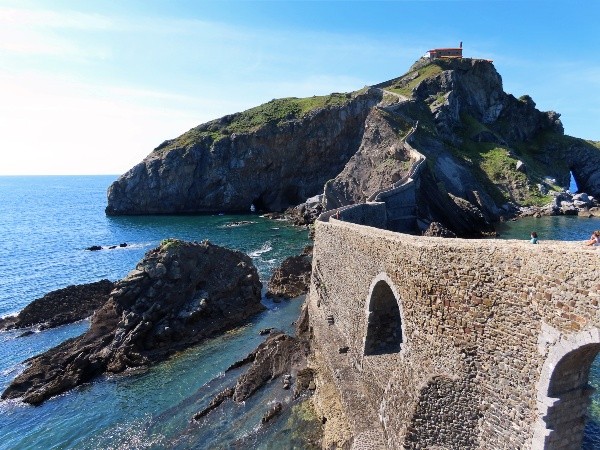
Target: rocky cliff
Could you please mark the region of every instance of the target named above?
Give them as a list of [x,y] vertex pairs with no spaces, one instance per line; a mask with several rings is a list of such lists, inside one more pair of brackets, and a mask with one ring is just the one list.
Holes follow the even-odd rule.
[[264,309],[260,302],[261,286],[256,269],[247,255],[207,243],[191,243],[175,240],[166,240],[157,248],[147,253],[145,257],[127,277],[116,283],[108,301],[92,316],[90,329],[81,336],[67,341],[27,361],[28,366],[2,394],[2,399],[22,397],[24,402],[38,404],[50,397],[62,393],[103,373],[118,373],[127,369],[149,365],[217,333],[239,325],[250,316]]
[[[183,213],[217,211],[247,211],[252,204],[265,211],[278,211],[323,192],[326,209],[365,201],[369,196],[407,175],[416,158],[415,151],[427,157],[423,180],[418,186],[419,218],[423,225],[436,221],[463,236],[476,234],[501,216],[514,214],[519,206],[546,204],[552,199],[551,194],[568,187],[571,170],[580,189],[596,197],[600,197],[600,151],[598,144],[564,135],[558,113],[539,111],[530,96],[516,97],[503,91],[502,80],[490,61],[469,59],[454,60],[418,60],[404,76],[352,93],[302,99],[282,99],[196,127],[178,138],[162,144],[143,161],[117,180],[108,190],[107,214]],[[405,140],[410,131],[418,123],[409,147]]]
[[259,107],[198,126],[176,139],[164,142],[145,159],[111,185],[108,191],[108,205],[105,212],[112,215],[125,214],[176,213],[249,211],[252,204],[261,210],[278,211],[298,204],[321,191],[325,182],[338,174],[356,150],[361,140],[364,121],[371,108],[380,100],[381,94],[378,90],[367,89],[353,94],[335,94],[325,97],[275,100]]

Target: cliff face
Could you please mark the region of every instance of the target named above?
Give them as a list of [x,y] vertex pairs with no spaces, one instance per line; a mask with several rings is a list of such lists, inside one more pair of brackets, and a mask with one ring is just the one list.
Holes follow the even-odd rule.
[[273,102],[243,113],[222,118],[191,130],[177,139],[163,143],[145,159],[111,185],[108,191],[107,214],[133,214],[249,211],[251,203],[263,210],[278,211],[297,204],[321,192],[325,182],[339,173],[347,161],[356,151],[360,142],[365,118],[373,105],[379,101],[381,93],[375,89],[360,93],[316,98],[314,109],[302,110],[313,105],[293,105],[299,99],[286,99]]
[[[405,176],[420,153],[427,158],[425,182],[419,184],[417,195],[421,222],[438,221],[461,235],[470,235],[485,222],[491,222],[521,206],[547,204],[552,198],[550,193],[568,187],[571,170],[581,190],[600,197],[600,150],[596,144],[565,136],[557,112],[539,112],[530,96],[517,98],[503,91],[501,78],[490,61],[463,59],[459,60],[420,60],[403,76],[355,93],[303,99],[282,99],[196,127],[178,138],[162,144],[143,161],[121,177],[109,188],[107,214],[132,214],[248,211],[252,203],[261,210],[274,211],[295,205],[316,194],[324,193],[326,209],[365,201],[372,194]],[[405,138],[418,122],[416,130],[411,136],[411,146],[406,145]]]

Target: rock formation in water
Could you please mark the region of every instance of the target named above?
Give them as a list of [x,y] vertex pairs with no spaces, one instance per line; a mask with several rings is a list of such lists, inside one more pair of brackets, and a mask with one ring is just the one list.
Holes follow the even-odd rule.
[[286,258],[279,267],[275,269],[268,283],[268,288],[266,296],[270,298],[282,298],[289,299],[297,297],[308,292],[312,267],[312,246],[307,246],[300,255]]
[[[503,216],[514,216],[521,206],[542,205],[552,201],[552,192],[559,192],[569,185],[571,170],[581,191],[600,198],[600,144],[564,135],[558,113],[538,111],[530,96],[515,97],[503,91],[502,80],[490,61],[464,58],[455,60],[419,60],[404,76],[352,93],[302,99],[291,98],[272,101],[259,107],[198,126],[176,139],[163,143],[143,161],[121,177],[109,188],[107,214],[128,214],[248,211],[251,204],[264,211],[280,211],[322,193],[327,209],[365,201],[374,193],[405,177],[416,160],[412,148],[427,158],[417,196],[419,220],[425,225],[435,221],[463,237],[491,229],[489,224]],[[409,147],[404,138],[418,122]]]
[[247,255],[205,242],[201,243],[190,243],[177,240],[166,240],[158,247],[148,252],[136,268],[123,279],[116,283],[108,301],[92,316],[90,328],[84,335],[69,340],[27,361],[28,366],[1,395],[3,399],[22,397],[26,403],[38,404],[50,397],[62,393],[103,373],[117,373],[132,368],[147,366],[217,333],[239,325],[252,315],[264,309],[261,303],[261,286],[256,269]]
[[[245,371],[238,377],[234,385],[226,388],[210,400],[208,404],[194,415],[193,419],[197,421],[202,420],[226,401],[243,402],[268,383],[272,383],[281,377],[281,383],[279,388],[275,387],[275,396],[278,400],[271,409],[266,405],[262,421],[263,425],[272,420],[283,410],[307,399],[315,389],[314,378],[314,370],[308,367],[308,358],[310,350],[310,345],[308,329],[308,315],[306,305],[304,305],[300,318],[297,324],[295,338],[280,331],[272,331],[268,338],[253,351],[243,359],[233,364],[227,371],[242,367],[246,367]],[[280,395],[287,390],[291,391],[291,395]]]
[[0,319],[0,330],[23,328],[37,325],[41,329],[50,328],[84,319],[90,316],[99,308],[107,302],[114,285],[111,281],[105,279],[97,282],[79,285],[74,285],[53,291],[27,305],[18,315]]

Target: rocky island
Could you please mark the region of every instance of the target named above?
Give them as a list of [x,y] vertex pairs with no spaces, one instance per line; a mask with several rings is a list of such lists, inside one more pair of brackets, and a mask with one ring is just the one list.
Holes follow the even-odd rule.
[[118,373],[128,369],[148,366],[206,338],[241,324],[250,316],[265,309],[261,302],[261,285],[256,269],[247,255],[220,247],[207,242],[193,243],[169,239],[147,254],[132,272],[115,284],[107,302],[92,316],[90,328],[82,336],[68,340],[56,347],[27,361],[28,366],[2,394],[2,399],[19,398],[28,403],[36,404],[81,384],[103,373]]
[[490,61],[464,58],[460,59],[420,59],[403,76],[350,93],[300,99],[290,98],[275,100],[252,109],[200,125],[177,138],[166,141],[111,185],[108,191],[107,215],[136,214],[222,212],[249,211],[252,204],[261,211],[281,211],[320,194],[326,210],[366,201],[374,194],[408,176],[411,168],[421,155],[427,159],[421,170],[416,196],[417,234],[424,232],[431,222],[437,222],[459,236],[474,237],[493,232],[493,221],[518,216],[522,207],[543,206],[549,204],[568,187],[571,172],[581,191],[600,199],[600,152],[598,143],[565,135],[558,113],[539,111],[530,96],[517,97],[504,92],[500,76]]
[[[305,99],[282,99],[199,126],[161,145],[109,188],[107,214],[187,213],[248,211],[251,205],[266,213],[289,208],[300,223],[317,216],[307,319],[308,342],[300,346],[312,375],[313,405],[323,422],[323,448],[478,448],[516,446],[526,448],[577,448],[583,436],[590,364],[600,349],[597,312],[598,287],[591,276],[597,271],[597,255],[580,246],[553,243],[533,248],[525,242],[465,241],[454,237],[483,237],[494,233],[494,222],[523,215],[554,214],[594,215],[600,198],[600,144],[565,135],[558,113],[538,111],[532,98],[504,93],[501,78],[489,60],[422,58],[403,76],[355,92]],[[220,393],[196,417],[201,418],[235,395],[241,385],[255,387],[254,376]],[[302,277],[280,273],[273,284],[302,282]],[[294,343],[280,335],[258,350],[254,357],[277,343]],[[307,262],[291,259],[283,269],[290,273]],[[567,191],[572,174],[581,192],[575,196]],[[263,418],[269,422],[282,408],[276,404]],[[258,381],[284,374],[281,370],[258,376]]]

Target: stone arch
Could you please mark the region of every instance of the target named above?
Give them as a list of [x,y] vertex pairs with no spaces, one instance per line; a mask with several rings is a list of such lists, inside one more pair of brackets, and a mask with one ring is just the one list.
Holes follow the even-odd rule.
[[539,417],[535,429],[531,449],[560,450],[580,449],[582,444],[588,408],[591,401],[591,394],[595,391],[588,383],[591,366],[596,356],[600,351],[600,330],[595,329],[578,333],[562,339],[552,346],[543,367],[538,386],[538,396],[537,400]]
[[394,285],[386,274],[382,273],[375,278],[371,284],[367,304],[367,328],[364,343],[364,356],[398,353],[404,340],[403,316],[401,307],[400,298]]

